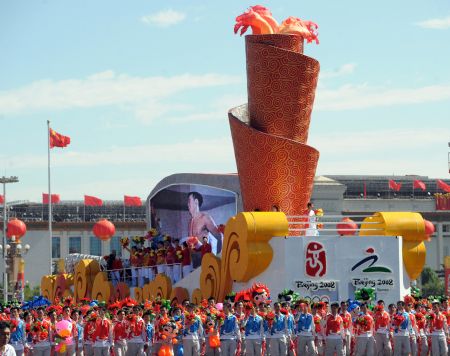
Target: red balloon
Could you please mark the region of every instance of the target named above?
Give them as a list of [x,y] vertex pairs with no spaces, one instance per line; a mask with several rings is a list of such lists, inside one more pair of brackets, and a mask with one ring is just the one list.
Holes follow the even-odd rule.
[[425,233],[427,236],[431,236],[435,231],[435,228],[432,222],[429,221],[424,219],[425,227]]
[[24,222],[18,219],[14,218],[9,221],[7,225],[7,237],[10,238],[14,236],[18,239],[20,239],[25,234],[27,230],[26,226]]
[[109,221],[105,219],[102,219],[95,224],[93,228],[93,232],[95,236],[101,240],[106,241],[110,239],[115,233],[115,228],[114,224]]
[[343,218],[340,223],[337,224],[337,230],[340,236],[350,236],[355,235],[357,229],[357,225],[354,221],[349,218]]

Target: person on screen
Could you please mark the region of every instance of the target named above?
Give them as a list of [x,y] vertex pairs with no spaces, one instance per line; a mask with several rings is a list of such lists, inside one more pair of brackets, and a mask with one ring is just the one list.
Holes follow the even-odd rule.
[[189,224],[189,236],[193,236],[197,237],[201,242],[205,236],[207,239],[210,232],[217,240],[217,245],[215,252],[213,248],[213,252],[220,253],[222,246],[222,235],[213,219],[210,214],[200,211],[200,209],[203,204],[203,197],[200,193],[196,192],[190,192],[188,195],[188,210],[191,217]]

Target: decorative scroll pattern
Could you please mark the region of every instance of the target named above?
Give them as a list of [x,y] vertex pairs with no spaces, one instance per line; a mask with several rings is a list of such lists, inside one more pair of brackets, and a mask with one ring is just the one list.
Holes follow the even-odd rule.
[[230,124],[238,169],[241,189],[243,193],[244,210],[251,211],[258,209],[265,211],[270,211],[271,206],[276,205],[288,215],[300,214],[305,210],[312,192],[315,173],[320,153],[312,147],[287,139],[262,133],[243,123],[247,114],[245,107],[239,107],[229,112]]
[[187,289],[185,288],[179,287],[177,287],[172,290],[169,300],[170,298],[171,305],[176,304],[180,304],[185,300],[189,300],[189,293]]
[[248,98],[248,112],[241,107],[231,110],[229,117],[235,154],[243,200],[244,210],[249,211],[256,210],[269,211],[274,204],[288,215],[299,215],[304,212],[312,194],[313,182],[320,152],[306,145],[320,67],[318,61],[303,54],[303,39],[300,35],[280,34],[270,35],[246,35],[247,80]]
[[314,101],[320,66],[318,61],[302,54],[303,38],[297,35],[277,35],[246,36],[247,76],[248,97],[250,118],[250,125],[254,128],[269,134],[291,139],[303,143],[307,142],[311,114]]
[[114,300],[122,300],[130,296],[130,291],[129,287],[126,283],[122,282],[118,282],[114,289]]
[[136,287],[134,289],[134,299],[140,304],[144,302],[143,293],[143,288],[137,287]]
[[154,280],[148,283],[149,289],[149,298],[145,298],[147,299],[151,299],[152,300],[158,298],[169,299],[172,291],[172,288],[171,279],[164,274],[157,274]]
[[232,289],[233,281],[240,282],[246,282],[261,273],[270,265],[273,255],[273,250],[268,242],[274,236],[286,236],[288,233],[288,222],[284,213],[269,213],[255,212],[253,213],[240,213],[227,222],[224,235],[224,242],[221,258],[210,253],[205,255],[202,260],[200,279],[200,284],[201,296],[204,298],[213,297],[217,300],[221,301]]
[[53,302],[54,298],[54,288],[56,280],[56,276],[52,275],[46,275],[41,278],[41,295],[52,302]]
[[95,277],[100,271],[100,267],[97,261],[88,259],[82,260],[76,265],[75,271],[74,282],[74,287],[75,297],[77,301],[83,298],[89,298]]
[[106,272],[99,272],[95,277],[92,288],[92,299],[100,301],[109,302],[113,299],[114,295],[114,287],[112,283],[108,281],[108,277]]
[[70,288],[74,282],[74,278],[72,274],[59,274],[56,278],[55,280],[53,294],[53,301],[55,298],[59,298],[60,300],[65,297],[65,295],[66,291],[71,289]]
[[202,300],[202,294],[201,290],[197,288],[198,289],[194,289],[191,296],[191,302],[195,304],[200,305]]

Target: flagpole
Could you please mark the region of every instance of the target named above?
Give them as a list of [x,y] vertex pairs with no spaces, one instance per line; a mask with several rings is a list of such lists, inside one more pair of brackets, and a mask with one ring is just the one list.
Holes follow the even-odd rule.
[[48,225],[50,241],[50,269],[49,274],[52,275],[52,209],[51,188],[51,175],[50,154],[50,120],[47,120],[48,146],[48,195],[49,199],[48,204]]

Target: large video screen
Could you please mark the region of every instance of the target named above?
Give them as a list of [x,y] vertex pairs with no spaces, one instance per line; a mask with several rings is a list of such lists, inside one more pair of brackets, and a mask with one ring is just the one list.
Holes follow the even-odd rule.
[[179,238],[181,243],[191,237],[196,236],[201,243],[206,236],[212,248],[212,252],[216,254],[220,252],[223,238],[219,225],[225,225],[229,218],[236,214],[236,196],[234,192],[208,186],[187,184],[178,184],[169,186],[161,190],[152,197],[150,201],[151,217],[151,226],[159,230],[162,234],[166,234],[174,238]]

